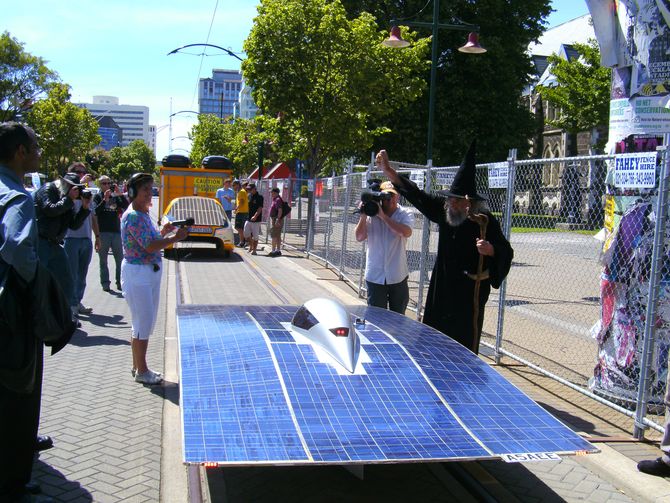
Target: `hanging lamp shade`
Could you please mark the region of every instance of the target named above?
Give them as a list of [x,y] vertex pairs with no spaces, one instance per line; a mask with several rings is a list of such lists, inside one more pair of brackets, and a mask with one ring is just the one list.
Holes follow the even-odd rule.
[[488,51],[480,45],[478,38],[478,34],[474,32],[470,32],[468,36],[468,40],[465,45],[458,49],[460,52],[472,54],[480,54]]
[[406,47],[410,45],[410,43],[401,37],[400,28],[397,26],[392,26],[389,37],[382,42],[386,46],[396,48],[402,48]]

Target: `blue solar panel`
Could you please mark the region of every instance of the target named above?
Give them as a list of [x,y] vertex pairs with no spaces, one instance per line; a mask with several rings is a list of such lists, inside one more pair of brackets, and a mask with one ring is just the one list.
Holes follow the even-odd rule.
[[391,311],[352,305],[348,311],[368,321],[358,327],[364,355],[359,373],[340,372],[333,364],[323,360],[313,347],[286,330],[297,306],[214,306],[186,305],[178,308],[184,454],[187,463],[212,462],[235,464],[368,463],[418,460],[483,459],[507,453],[571,452],[596,449],[542,409],[472,353],[435,330]]

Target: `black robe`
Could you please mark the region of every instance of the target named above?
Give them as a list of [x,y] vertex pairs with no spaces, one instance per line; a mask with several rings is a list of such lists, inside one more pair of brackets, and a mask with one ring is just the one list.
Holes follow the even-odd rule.
[[[455,228],[447,223],[445,211],[446,197],[421,191],[414,183],[405,177],[401,177],[402,184],[397,187],[403,196],[410,202],[427,218],[439,226],[438,250],[425,303],[423,322],[449,336],[469,349],[473,349],[474,337],[473,321],[475,281],[466,276],[466,272],[476,275],[480,255],[476,248],[476,241],[480,235],[479,225],[469,219]],[[494,246],[494,257],[484,256],[483,271],[489,271],[489,279],[481,280],[479,294],[478,339],[481,334],[484,316],[484,308],[489,296],[491,286],[498,289],[511,268],[513,249],[503,234],[499,223],[491,213],[483,212],[489,219],[485,238]]]

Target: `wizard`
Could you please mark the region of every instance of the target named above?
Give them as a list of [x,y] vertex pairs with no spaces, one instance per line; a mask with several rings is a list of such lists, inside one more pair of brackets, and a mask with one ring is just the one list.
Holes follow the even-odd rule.
[[488,209],[485,198],[477,193],[475,181],[475,141],[473,141],[455,176],[450,189],[431,193],[419,189],[417,185],[406,177],[398,174],[390,165],[387,151],[381,150],[377,155],[376,162],[398,191],[427,218],[439,226],[439,237],[437,255],[432,273],[426,301],[423,322],[445,334],[477,354],[484,320],[484,309],[492,287],[498,289],[510,270],[513,257],[513,248],[503,234],[499,223]]

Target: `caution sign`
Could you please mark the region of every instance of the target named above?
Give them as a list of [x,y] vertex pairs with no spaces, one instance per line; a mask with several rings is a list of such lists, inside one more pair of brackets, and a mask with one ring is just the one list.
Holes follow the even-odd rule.
[[222,187],[223,183],[223,178],[217,177],[196,177],[194,180],[194,187],[197,191],[198,194],[205,193],[215,193],[218,189]]

